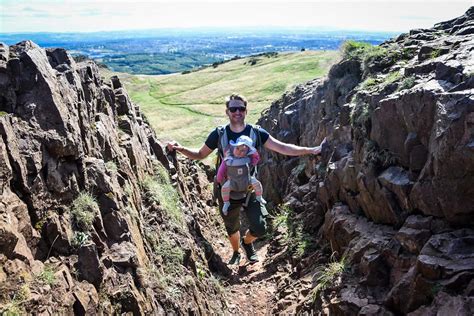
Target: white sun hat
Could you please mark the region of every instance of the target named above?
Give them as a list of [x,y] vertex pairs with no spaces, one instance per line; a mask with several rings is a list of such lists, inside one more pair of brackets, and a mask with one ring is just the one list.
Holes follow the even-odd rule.
[[230,143],[230,145],[234,147],[242,145],[246,145],[249,149],[249,153],[247,154],[252,154],[257,151],[253,145],[253,142],[251,138],[245,135],[241,135],[235,142],[231,140]]

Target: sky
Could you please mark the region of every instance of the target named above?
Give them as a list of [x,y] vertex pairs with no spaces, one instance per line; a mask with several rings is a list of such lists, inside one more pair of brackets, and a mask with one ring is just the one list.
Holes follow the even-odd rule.
[[160,0],[151,1],[135,0],[60,0],[0,0],[0,33],[25,32],[85,32],[140,29],[217,27],[288,27],[311,28],[330,28],[352,30],[403,32],[416,28],[430,28],[436,23],[460,16],[470,7],[474,5],[474,0],[451,0],[439,1],[417,0],[410,1],[404,0],[388,1],[378,0],[331,0],[297,1],[269,0],[243,0],[239,1],[225,0],[204,1]]

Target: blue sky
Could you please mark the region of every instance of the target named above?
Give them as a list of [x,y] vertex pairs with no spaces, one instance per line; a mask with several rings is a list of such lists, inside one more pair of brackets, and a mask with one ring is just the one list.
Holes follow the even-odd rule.
[[153,1],[129,0],[98,0],[94,1],[66,0],[39,0],[35,1],[9,0],[0,0],[0,33],[19,32],[82,32],[165,28],[222,27],[323,27],[343,29],[402,32],[410,29],[431,27],[436,23],[462,15],[474,2],[473,0],[426,1],[409,1],[403,0],[393,1],[359,0],[345,1],[322,1],[242,0],[237,2],[229,0],[209,1],[186,1],[176,0],[172,1],[158,0]]

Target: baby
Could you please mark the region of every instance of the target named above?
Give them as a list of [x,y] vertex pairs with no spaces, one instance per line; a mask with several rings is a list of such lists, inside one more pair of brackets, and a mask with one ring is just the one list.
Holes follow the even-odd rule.
[[236,142],[230,140],[230,149],[226,151],[224,159],[219,167],[217,174],[217,181],[222,184],[221,193],[224,203],[222,211],[224,215],[227,215],[230,205],[230,191],[247,191],[250,184],[255,191],[256,198],[260,203],[265,204],[266,202],[262,196],[262,184],[253,176],[250,173],[252,167],[256,166],[260,159],[260,157],[257,151],[253,145],[252,139],[247,136],[243,135],[238,138]]

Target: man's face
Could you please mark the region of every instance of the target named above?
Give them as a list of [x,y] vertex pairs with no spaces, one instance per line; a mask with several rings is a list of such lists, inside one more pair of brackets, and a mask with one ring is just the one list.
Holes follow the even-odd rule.
[[240,145],[235,147],[234,148],[233,153],[235,157],[241,158],[246,156],[249,150],[249,148],[245,145]]
[[232,124],[233,123],[243,123],[245,119],[246,113],[246,107],[238,106],[236,107],[230,107],[226,109],[226,113],[228,116]]

